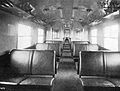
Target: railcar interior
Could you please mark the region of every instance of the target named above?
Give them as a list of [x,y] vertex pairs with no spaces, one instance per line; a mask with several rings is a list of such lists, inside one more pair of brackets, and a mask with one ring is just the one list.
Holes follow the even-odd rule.
[[0,91],[120,91],[120,0],[0,0]]

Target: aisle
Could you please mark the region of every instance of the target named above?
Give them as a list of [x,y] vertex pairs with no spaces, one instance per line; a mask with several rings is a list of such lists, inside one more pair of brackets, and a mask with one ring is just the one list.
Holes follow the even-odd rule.
[[74,62],[72,58],[61,58],[59,65],[58,71],[55,77],[55,79],[53,87],[53,91],[82,91],[80,79],[79,81],[79,75],[78,77]]

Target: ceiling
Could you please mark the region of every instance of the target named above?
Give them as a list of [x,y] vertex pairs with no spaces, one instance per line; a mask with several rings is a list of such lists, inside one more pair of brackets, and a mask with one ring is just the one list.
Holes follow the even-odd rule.
[[8,12],[24,18],[29,19],[32,21],[37,22],[35,23],[40,23],[58,27],[64,26],[66,28],[74,28],[72,27],[78,28],[82,26],[83,26],[87,25],[94,21],[98,20],[107,15],[120,9],[120,0],[1,0],[0,3],[0,9],[1,9]]

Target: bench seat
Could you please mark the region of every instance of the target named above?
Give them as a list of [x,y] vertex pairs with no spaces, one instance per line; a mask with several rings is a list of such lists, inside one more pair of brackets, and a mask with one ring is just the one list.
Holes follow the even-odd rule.
[[21,76],[23,77],[14,77],[4,78],[0,78],[0,84],[13,85],[17,85],[22,81],[28,77]]
[[82,82],[83,87],[84,86],[88,86],[95,87],[93,86],[102,87],[115,87],[115,85],[109,81],[107,80],[105,79],[107,78],[99,77],[82,77],[80,78]]
[[116,87],[120,87],[120,78],[107,78],[108,80],[114,84],[115,84]]
[[54,78],[52,77],[28,77],[28,78],[20,82],[20,85],[43,85],[52,86],[52,85]]
[[82,83],[82,84],[84,91],[120,91],[120,52],[112,52],[108,51],[110,52],[100,51],[83,51],[81,52],[80,53],[79,70],[79,76]]
[[8,60],[2,60],[8,62],[5,62],[3,71],[0,72],[5,72],[1,75],[0,73],[0,91],[1,89],[6,90],[7,88],[7,91],[51,91],[53,83],[55,72],[55,52],[52,50],[38,50],[18,49],[14,49],[9,53],[9,57]]

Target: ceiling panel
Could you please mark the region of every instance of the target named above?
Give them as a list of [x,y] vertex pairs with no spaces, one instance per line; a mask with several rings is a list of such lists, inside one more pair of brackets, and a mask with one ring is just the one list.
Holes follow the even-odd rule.
[[[66,22],[66,26],[68,24],[72,24],[70,25],[74,26],[74,21],[78,23],[79,23],[84,26],[84,25],[89,24],[94,21],[98,19],[103,17],[104,16],[117,10],[120,9],[120,0],[1,0],[1,6],[3,6],[9,10],[9,5],[13,4],[13,6],[18,8],[31,15],[32,15],[32,18],[30,17],[32,19],[37,19],[37,21],[41,21],[41,20],[47,24],[53,25],[57,22],[61,22],[61,24],[65,25]],[[11,12],[13,7],[11,7]],[[8,3],[8,8],[7,6]]]

